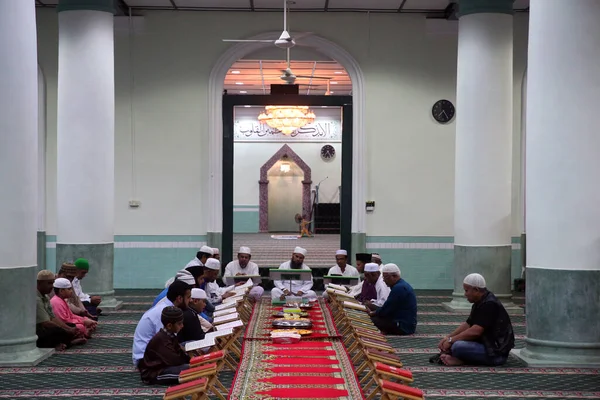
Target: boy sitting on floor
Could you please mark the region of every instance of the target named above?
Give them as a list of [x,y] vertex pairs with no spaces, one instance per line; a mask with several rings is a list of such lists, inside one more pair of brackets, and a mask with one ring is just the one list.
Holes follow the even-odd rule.
[[179,344],[177,334],[183,327],[183,312],[179,307],[169,306],[162,310],[161,316],[161,320],[163,327],[150,341],[145,350],[143,359],[139,360],[138,367],[143,382],[149,384],[177,384],[180,372],[189,368],[190,357],[184,351]]

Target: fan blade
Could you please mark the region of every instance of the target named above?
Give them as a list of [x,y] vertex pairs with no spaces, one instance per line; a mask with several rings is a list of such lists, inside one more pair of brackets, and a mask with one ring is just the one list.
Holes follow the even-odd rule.
[[332,77],[328,77],[312,76],[308,76],[298,75],[295,77],[299,78],[312,79],[316,79],[329,80],[333,79]]
[[226,39],[222,39],[223,42],[238,42],[257,43],[274,43],[274,40],[236,40]]
[[307,36],[313,35],[313,33],[311,32],[302,32],[297,35],[293,35],[292,38],[296,41],[303,38]]

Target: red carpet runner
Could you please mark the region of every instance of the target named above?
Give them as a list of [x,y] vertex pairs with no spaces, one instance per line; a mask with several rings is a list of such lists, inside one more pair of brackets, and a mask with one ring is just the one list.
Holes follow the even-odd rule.
[[322,301],[310,314],[317,333],[303,338],[300,343],[288,345],[272,343],[269,337],[273,313],[282,309],[272,306],[268,298],[256,305],[251,320],[248,325],[242,351],[242,359],[238,368],[230,393],[230,400],[252,400],[283,399],[305,400],[312,399],[335,400],[358,400],[364,397],[349,358],[335,328],[329,310]]

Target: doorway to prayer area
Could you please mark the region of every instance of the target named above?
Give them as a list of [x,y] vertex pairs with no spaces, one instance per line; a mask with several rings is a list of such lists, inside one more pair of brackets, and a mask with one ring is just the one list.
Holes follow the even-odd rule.
[[[351,229],[352,85],[346,70],[337,62],[321,55],[315,61],[313,53],[307,54],[297,51],[289,66],[296,78],[293,85],[281,80],[286,74],[287,62],[281,59],[286,53],[268,48],[232,64],[224,83],[225,92],[223,100],[224,155],[223,159],[224,183],[222,252],[234,258],[240,245],[252,248],[252,260],[265,270],[278,266],[290,258],[292,249],[298,245],[308,250],[307,264],[316,271],[329,269],[335,262],[335,250],[341,247],[350,250]],[[283,117],[269,111],[269,106],[286,106],[282,112],[309,117],[288,129],[278,126],[276,121],[266,121],[265,117]],[[297,85],[297,91],[288,90]]]

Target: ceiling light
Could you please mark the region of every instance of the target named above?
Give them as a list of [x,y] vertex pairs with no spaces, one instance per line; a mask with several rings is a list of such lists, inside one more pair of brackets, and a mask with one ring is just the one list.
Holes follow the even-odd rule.
[[240,74],[240,71],[238,70],[234,70],[230,72],[233,74]]
[[246,108],[250,108],[252,106],[248,105],[243,106]]
[[334,85],[338,84],[338,82],[334,81],[329,82]]
[[246,91],[239,91],[240,94],[245,94],[248,92]]
[[335,92],[333,91],[328,92],[331,94],[332,94]]
[[241,82],[235,82],[236,85],[242,85],[245,83]]
[[281,172],[286,173],[290,171],[290,166],[289,162],[282,162],[280,166],[280,170]]
[[341,71],[336,71],[333,73],[338,74],[343,74],[343,72]]
[[315,114],[310,110],[308,106],[266,106],[264,111],[258,117],[259,123],[266,124],[272,128],[276,129],[287,135],[289,135],[298,129],[306,125],[314,122],[315,118]]

